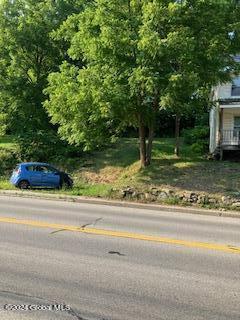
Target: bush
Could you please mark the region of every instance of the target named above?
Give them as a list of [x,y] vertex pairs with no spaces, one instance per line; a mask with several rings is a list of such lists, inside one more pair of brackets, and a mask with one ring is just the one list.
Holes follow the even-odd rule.
[[0,176],[8,175],[14,168],[19,161],[20,161],[18,153],[14,151],[10,150],[0,149]]
[[183,135],[185,143],[192,146],[191,147],[191,148],[193,152],[198,154],[202,154],[208,151],[209,141],[209,127],[207,126],[196,126],[195,128],[191,129],[186,129],[183,131]]
[[191,151],[196,154],[203,154],[207,151],[207,147],[205,143],[206,142],[199,142],[198,140],[198,142],[191,145]]
[[42,130],[34,132],[33,131],[17,137],[17,141],[19,145],[19,150],[20,156],[23,161],[40,161],[47,162],[55,158],[74,157],[80,156],[82,152],[81,147],[70,146],[65,142],[61,141],[58,136],[54,131],[45,131]]

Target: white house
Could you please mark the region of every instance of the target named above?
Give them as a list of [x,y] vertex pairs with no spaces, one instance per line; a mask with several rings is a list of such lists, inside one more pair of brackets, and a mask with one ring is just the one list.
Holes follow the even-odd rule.
[[213,91],[213,100],[216,102],[214,107],[210,110],[210,143],[209,148],[211,154],[215,155],[219,154],[222,160],[224,150],[240,150],[240,77],[235,77],[232,82],[217,86]]

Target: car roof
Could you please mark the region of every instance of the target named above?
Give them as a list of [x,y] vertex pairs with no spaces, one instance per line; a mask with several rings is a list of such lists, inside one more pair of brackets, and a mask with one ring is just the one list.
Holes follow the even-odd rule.
[[37,162],[26,162],[18,164],[21,166],[25,166],[38,165],[45,165],[49,166],[51,165],[47,163]]

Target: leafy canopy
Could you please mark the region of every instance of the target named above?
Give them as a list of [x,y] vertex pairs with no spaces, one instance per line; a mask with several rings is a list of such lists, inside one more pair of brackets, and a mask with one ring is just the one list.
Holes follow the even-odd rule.
[[50,96],[45,105],[53,123],[59,125],[59,134],[70,143],[77,144],[84,143],[87,150],[102,144],[110,137],[114,137],[114,130],[118,132],[127,125],[153,127],[155,114],[161,107],[174,108],[181,113],[183,108],[191,102],[191,108],[195,108],[191,100],[210,90],[211,86],[229,79],[231,75],[240,69],[232,57],[239,52],[239,6],[235,0],[184,0],[180,1],[160,0],[94,0],[85,5],[83,12],[70,16],[54,36],[59,39],[64,38],[69,44],[68,57],[61,67],[59,72],[52,73],[49,77],[49,85],[45,92]]

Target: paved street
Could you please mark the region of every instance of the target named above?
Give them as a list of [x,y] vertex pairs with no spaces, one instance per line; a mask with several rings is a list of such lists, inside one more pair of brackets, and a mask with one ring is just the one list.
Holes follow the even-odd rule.
[[[38,200],[0,196],[0,320],[32,319],[45,320],[65,319],[98,320],[201,320],[223,320],[240,319],[240,219],[205,216],[189,214],[78,203],[44,200]],[[25,310],[13,311],[14,305],[19,305],[23,308],[52,308],[52,310]],[[56,305],[64,307],[66,311],[55,311]]]

